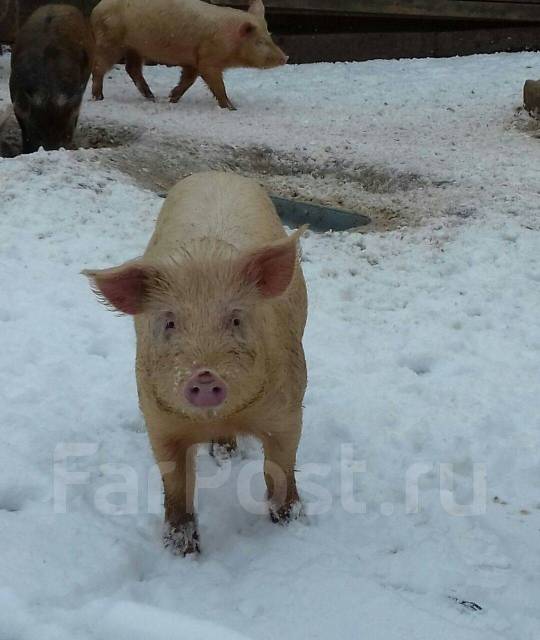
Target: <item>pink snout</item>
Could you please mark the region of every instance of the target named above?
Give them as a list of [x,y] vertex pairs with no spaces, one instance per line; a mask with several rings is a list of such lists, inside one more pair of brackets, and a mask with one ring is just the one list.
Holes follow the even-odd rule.
[[184,386],[184,395],[187,401],[192,405],[199,408],[217,407],[223,403],[227,396],[227,387],[224,381],[212,371],[208,370],[199,370],[191,376]]

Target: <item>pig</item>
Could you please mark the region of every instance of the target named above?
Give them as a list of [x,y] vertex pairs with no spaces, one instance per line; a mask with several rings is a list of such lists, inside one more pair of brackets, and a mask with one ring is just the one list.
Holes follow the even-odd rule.
[[92,13],[91,18],[97,46],[93,75],[92,97],[97,100],[103,100],[103,75],[125,55],[127,72],[144,98],[154,100],[154,96],[142,74],[143,59],[149,59],[164,64],[182,67],[181,78],[170,94],[170,101],[175,104],[193,84],[200,75],[211,91],[221,108],[236,109],[227,95],[223,79],[223,70],[238,67],[271,68],[285,64],[288,58],[273,41],[267,29],[264,6],[262,0],[253,0],[247,12],[209,4],[200,0],[101,0]]
[[202,443],[218,442],[234,448],[236,435],[252,435],[261,441],[264,452],[264,470],[271,520],[283,524],[302,514],[295,478],[295,464],[302,423],[302,402],[306,386],[306,367],[302,343],[307,311],[307,293],[298,255],[298,242],[304,227],[287,237],[269,197],[256,182],[230,173],[211,172],[191,175],[171,189],[158,217],[156,228],[143,256],[111,268],[84,271],[101,300],[116,311],[134,316],[136,339],[136,373],[139,401],[147,426],[151,446],[162,473],[165,496],[164,543],[176,554],[186,555],[200,550],[194,508],[195,448]]
[[94,44],[89,22],[77,8],[66,5],[49,5],[36,10],[25,23],[19,33],[11,56],[10,92],[15,114],[21,128],[24,153],[30,153],[42,146],[48,151],[71,145],[78,118],[82,98],[90,75]]

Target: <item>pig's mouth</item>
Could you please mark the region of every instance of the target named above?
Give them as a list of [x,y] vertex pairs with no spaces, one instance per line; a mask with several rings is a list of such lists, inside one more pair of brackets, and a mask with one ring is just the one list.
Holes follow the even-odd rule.
[[259,401],[264,395],[266,391],[266,384],[263,382],[256,393],[240,405],[233,405],[228,397],[221,405],[214,407],[197,407],[182,403],[182,406],[175,406],[169,401],[162,397],[158,390],[154,386],[153,393],[157,405],[160,410],[184,420],[188,420],[192,422],[212,422],[226,420],[235,416],[248,409]]

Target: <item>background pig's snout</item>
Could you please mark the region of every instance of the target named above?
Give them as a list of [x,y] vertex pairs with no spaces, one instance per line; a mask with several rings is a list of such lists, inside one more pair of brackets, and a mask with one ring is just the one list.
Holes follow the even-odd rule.
[[209,370],[200,370],[193,374],[184,387],[184,395],[188,402],[192,405],[200,408],[217,407],[223,403],[227,395],[227,387],[224,381],[219,378],[216,374]]

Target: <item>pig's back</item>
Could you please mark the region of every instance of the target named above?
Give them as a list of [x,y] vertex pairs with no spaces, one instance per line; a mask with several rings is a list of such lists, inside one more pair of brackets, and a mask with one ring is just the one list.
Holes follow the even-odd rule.
[[134,48],[141,56],[173,65],[197,65],[197,49],[202,39],[218,31],[224,24],[249,20],[243,16],[243,12],[228,7],[216,6],[199,0],[134,0],[101,0],[92,12],[92,19],[96,32],[107,34],[105,40],[112,39],[122,43],[122,48]]
[[262,187],[253,180],[230,173],[209,172],[196,174],[179,182],[171,189],[159,215],[155,231],[147,248],[146,255],[153,257],[162,257],[176,253],[181,247],[188,247],[194,241],[203,239],[218,240],[233,246],[240,251],[267,243],[287,236],[271,201]]
[[[18,35],[14,49],[15,51],[32,49],[42,50],[48,45],[56,45],[60,44],[65,48],[79,49],[84,48],[90,49],[92,44],[92,38],[89,26],[80,10],[68,5],[47,5],[36,10],[23,25]],[[41,62],[40,58],[35,62]]]
[[46,88],[48,94],[56,94],[63,93],[69,96],[78,94],[82,83],[86,82],[89,76],[94,44],[92,33],[88,22],[77,8],[66,5],[48,5],[36,10],[21,28],[12,55],[13,80],[23,81],[24,85],[30,85],[34,88],[40,86]]

